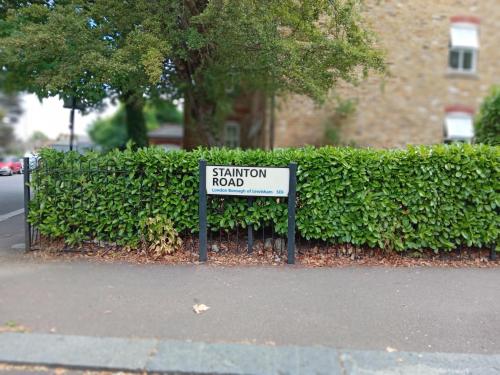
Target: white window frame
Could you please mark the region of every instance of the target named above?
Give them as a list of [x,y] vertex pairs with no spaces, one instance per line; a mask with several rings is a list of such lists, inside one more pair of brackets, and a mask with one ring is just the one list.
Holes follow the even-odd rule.
[[[450,73],[473,74],[477,74],[477,66],[479,43],[479,31],[477,25],[468,23],[452,23],[450,31],[450,38],[448,58],[448,68]],[[476,34],[471,38],[466,38],[466,40],[456,40],[457,44],[454,45],[454,39],[453,35],[458,35],[455,33],[459,30],[464,31],[468,30]],[[452,52],[458,52],[459,56],[458,67],[451,67],[451,56]],[[470,52],[472,56],[471,64],[470,68],[464,68],[464,56],[466,52]]]
[[[226,147],[232,148],[236,148],[240,147],[240,124],[234,121],[229,121],[225,123],[224,132],[224,143]],[[229,131],[234,129],[234,132]]]
[[[456,73],[475,74],[477,73],[477,58],[478,52],[476,49],[461,47],[450,47],[449,52],[448,65],[450,72]],[[472,54],[471,66],[468,70],[464,68],[464,52],[471,52]],[[459,52],[459,60],[457,68],[451,66],[451,52]]]

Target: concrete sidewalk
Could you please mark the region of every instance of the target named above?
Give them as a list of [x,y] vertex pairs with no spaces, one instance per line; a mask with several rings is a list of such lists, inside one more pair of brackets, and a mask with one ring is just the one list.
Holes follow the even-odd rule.
[[[500,353],[500,272],[496,269],[379,268],[310,269],[290,267],[221,267],[206,265],[181,266],[114,264],[85,261],[61,261],[39,262],[13,255],[0,257],[0,325],[10,321],[26,327],[33,332],[53,332],[72,335],[122,337],[134,337],[200,341],[310,346],[321,345],[349,349],[384,350],[389,346],[402,351],[431,352]],[[204,303],[212,308],[197,316],[191,309],[195,303]]]
[[166,374],[286,374],[308,375],[313,374],[349,375],[366,374],[463,374],[492,375],[500,372],[500,355],[479,355],[461,354],[355,351],[336,350],[331,348],[287,346],[281,347],[233,344],[214,344],[172,341],[167,340],[104,338],[39,334],[20,334],[6,333],[0,335],[0,362],[21,365],[39,365],[63,368],[93,370],[122,371],[141,371]]

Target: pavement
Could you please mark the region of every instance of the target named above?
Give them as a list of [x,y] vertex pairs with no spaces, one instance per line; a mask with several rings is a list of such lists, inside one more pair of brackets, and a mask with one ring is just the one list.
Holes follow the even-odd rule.
[[[19,363],[44,363],[43,359],[57,358],[48,343],[53,339],[64,340],[70,349],[75,337],[82,337],[87,346],[98,345],[94,340],[106,339],[141,341],[154,340],[154,352],[159,351],[165,341],[183,346],[190,356],[202,356],[225,349],[225,345],[237,345],[228,357],[264,352],[271,357],[282,350],[286,353],[304,351],[327,360],[334,357],[339,360],[355,352],[357,367],[380,362],[382,370],[350,372],[349,368],[342,365],[343,373],[420,373],[424,374],[463,373],[500,373],[500,313],[500,273],[498,269],[404,268],[373,267],[325,268],[303,268],[296,266],[258,267],[228,267],[205,265],[182,265],[172,266],[149,264],[108,263],[80,260],[59,260],[45,261],[23,254],[23,215],[16,215],[0,222],[0,325],[24,326],[29,334],[0,333],[0,362]],[[402,362],[412,364],[414,372],[389,372],[384,361],[403,363],[388,350],[407,353]],[[477,361],[486,363],[489,372],[464,372],[466,362],[476,369]],[[34,361],[26,354],[41,341],[46,343],[38,352],[40,362]],[[198,303],[206,304],[211,308],[198,316],[191,307]],[[448,373],[432,353],[443,357],[448,366]],[[128,353],[131,360],[143,358],[141,352]],[[428,364],[423,357],[439,362],[437,369]],[[76,350],[81,356],[89,350],[82,350]],[[5,357],[7,347],[11,357]]]
[[[151,338],[215,342],[231,342],[301,346],[320,345],[351,349],[385,350],[387,346],[406,351],[428,351],[474,353],[500,353],[500,292],[500,273],[497,269],[377,268],[310,269],[295,267],[225,267],[205,265],[137,265],[122,263],[100,263],[88,261],[41,261],[11,258],[0,264],[0,322],[13,321],[35,332],[53,332],[72,335]],[[193,313],[192,306],[198,303],[209,305],[211,310],[199,315]]]

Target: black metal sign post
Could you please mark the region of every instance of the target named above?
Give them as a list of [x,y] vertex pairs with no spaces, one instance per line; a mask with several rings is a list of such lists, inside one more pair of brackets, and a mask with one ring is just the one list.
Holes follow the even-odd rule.
[[[251,254],[253,251],[253,223],[249,223],[248,226],[247,230],[248,232],[248,251],[247,249],[248,254]],[[248,197],[248,206],[250,209],[253,205],[253,197]]]
[[296,178],[297,164],[291,162],[289,165],[290,174],[288,200],[288,249],[287,264],[295,264],[295,219],[296,197]]
[[[207,165],[206,160],[200,160],[199,163],[199,261],[203,262],[207,261],[207,174],[206,169]],[[295,218],[296,194],[296,181],[297,163],[291,163],[288,165],[289,173],[288,204],[288,251],[287,264],[295,264],[295,228],[296,222]],[[252,223],[248,224],[248,253],[252,253],[253,249],[253,230]],[[252,207],[255,195],[248,195],[248,206]]]
[[206,166],[207,164],[205,160],[200,160],[199,163],[199,259],[201,263],[207,261],[207,203],[206,180]]
[[23,175],[24,189],[24,215],[25,237],[25,251],[27,252],[31,250],[31,228],[30,224],[28,220],[29,211],[30,191],[29,183],[30,181],[30,160],[28,157],[24,157],[23,162],[23,171],[24,177]]

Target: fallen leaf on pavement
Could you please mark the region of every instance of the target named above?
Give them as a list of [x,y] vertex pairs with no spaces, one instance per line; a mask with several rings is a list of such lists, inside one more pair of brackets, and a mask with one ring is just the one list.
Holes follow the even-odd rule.
[[193,305],[193,311],[197,314],[199,314],[210,309],[210,307],[204,304],[197,304]]

